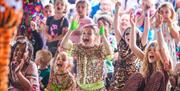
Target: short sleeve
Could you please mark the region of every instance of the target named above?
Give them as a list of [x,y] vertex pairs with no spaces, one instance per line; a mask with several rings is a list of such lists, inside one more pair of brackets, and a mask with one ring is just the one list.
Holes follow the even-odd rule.
[[50,22],[53,17],[54,16],[51,16],[47,18],[46,23],[47,26],[50,26]]
[[64,18],[63,25],[63,27],[68,27],[69,25],[68,19],[66,18]]

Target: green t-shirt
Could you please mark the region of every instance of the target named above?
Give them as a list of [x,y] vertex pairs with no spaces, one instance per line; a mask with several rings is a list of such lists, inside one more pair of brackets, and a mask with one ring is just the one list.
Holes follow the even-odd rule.
[[45,89],[48,84],[50,73],[50,68],[49,67],[45,69],[42,69],[44,70],[39,69],[39,74],[40,80],[42,83]]

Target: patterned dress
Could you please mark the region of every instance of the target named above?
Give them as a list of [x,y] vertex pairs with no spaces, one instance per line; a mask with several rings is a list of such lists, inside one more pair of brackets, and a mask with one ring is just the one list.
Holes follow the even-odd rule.
[[103,74],[103,61],[105,57],[109,55],[108,53],[105,53],[105,48],[101,45],[97,46],[96,44],[94,47],[86,47],[81,44],[74,44],[72,50],[72,55],[76,58],[77,62],[77,74],[76,79],[78,86],[78,87],[77,91],[89,91],[87,90],[96,91],[102,91],[104,89]]
[[[123,38],[122,37],[118,45],[118,54],[119,52],[118,60],[114,62],[114,69],[115,67],[114,71],[115,69],[113,80],[111,86],[111,90],[114,91],[121,91],[125,84],[125,83],[132,74],[136,72],[135,61],[137,58],[134,54],[129,47],[129,46]],[[143,49],[142,44],[141,45],[139,34],[137,34],[137,42],[136,44],[142,49]]]
[[165,23],[163,25],[163,30],[162,31],[164,38],[165,41],[167,45],[168,49],[169,53],[170,51],[170,56],[172,60],[172,62],[171,62],[174,68],[175,64],[176,66],[177,61],[176,56],[176,52],[175,41],[171,35],[169,31],[169,29]]
[[75,83],[71,74],[68,73],[56,74],[53,72],[52,72],[50,80],[47,89],[46,87],[46,91],[70,91],[70,89],[74,84],[75,86]]

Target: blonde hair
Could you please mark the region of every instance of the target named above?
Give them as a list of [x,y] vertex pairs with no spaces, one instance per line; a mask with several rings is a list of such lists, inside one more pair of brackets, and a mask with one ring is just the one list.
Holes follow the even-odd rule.
[[59,52],[55,58],[54,61],[53,65],[54,67],[53,66],[54,73],[57,73],[57,71],[56,67],[55,67],[58,60],[58,57],[61,57],[63,61],[64,60],[68,61],[68,63],[67,70],[70,71],[73,65],[69,57],[68,58],[68,54],[65,52]]
[[49,4],[44,7],[45,9],[49,8],[53,8],[53,4],[49,3],[51,4]]
[[[155,46],[154,47],[156,50],[154,51],[157,51],[157,48],[159,51],[159,47],[157,41],[154,41],[150,42],[145,51],[145,55],[143,60],[142,69],[141,67],[141,72],[144,77],[147,77],[151,75],[150,72],[151,68],[150,68],[152,64],[149,63],[148,57],[148,53],[151,46]],[[162,67],[161,61],[160,60],[156,60],[155,64],[155,68],[152,70],[160,70]]]
[[50,51],[46,50],[41,50],[37,51],[36,55],[36,59],[37,57],[41,65],[45,65],[48,66],[52,58],[52,53]]
[[64,4],[64,8],[65,7],[63,12],[64,14],[67,13],[68,9],[68,4],[67,0],[54,0],[55,3],[54,4],[55,7],[56,1],[60,1],[62,5],[63,4]]
[[171,12],[171,17],[170,18],[174,20],[176,16],[176,14],[172,4],[168,2],[165,2],[161,4],[157,10],[159,14],[160,12],[160,10],[165,7],[169,8]]

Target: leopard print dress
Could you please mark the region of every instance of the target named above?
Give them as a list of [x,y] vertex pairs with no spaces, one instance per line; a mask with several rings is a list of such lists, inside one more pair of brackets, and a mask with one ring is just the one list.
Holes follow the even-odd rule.
[[[114,62],[114,71],[115,69],[113,79],[111,85],[111,90],[114,91],[122,91],[123,86],[124,88],[125,83],[131,75],[137,71],[135,64],[135,61],[137,58],[134,54],[129,47],[129,46],[123,38],[122,37],[118,45],[118,60]],[[140,37],[138,36],[137,35],[137,40],[136,44],[142,49],[143,49],[142,45],[140,41]]]

